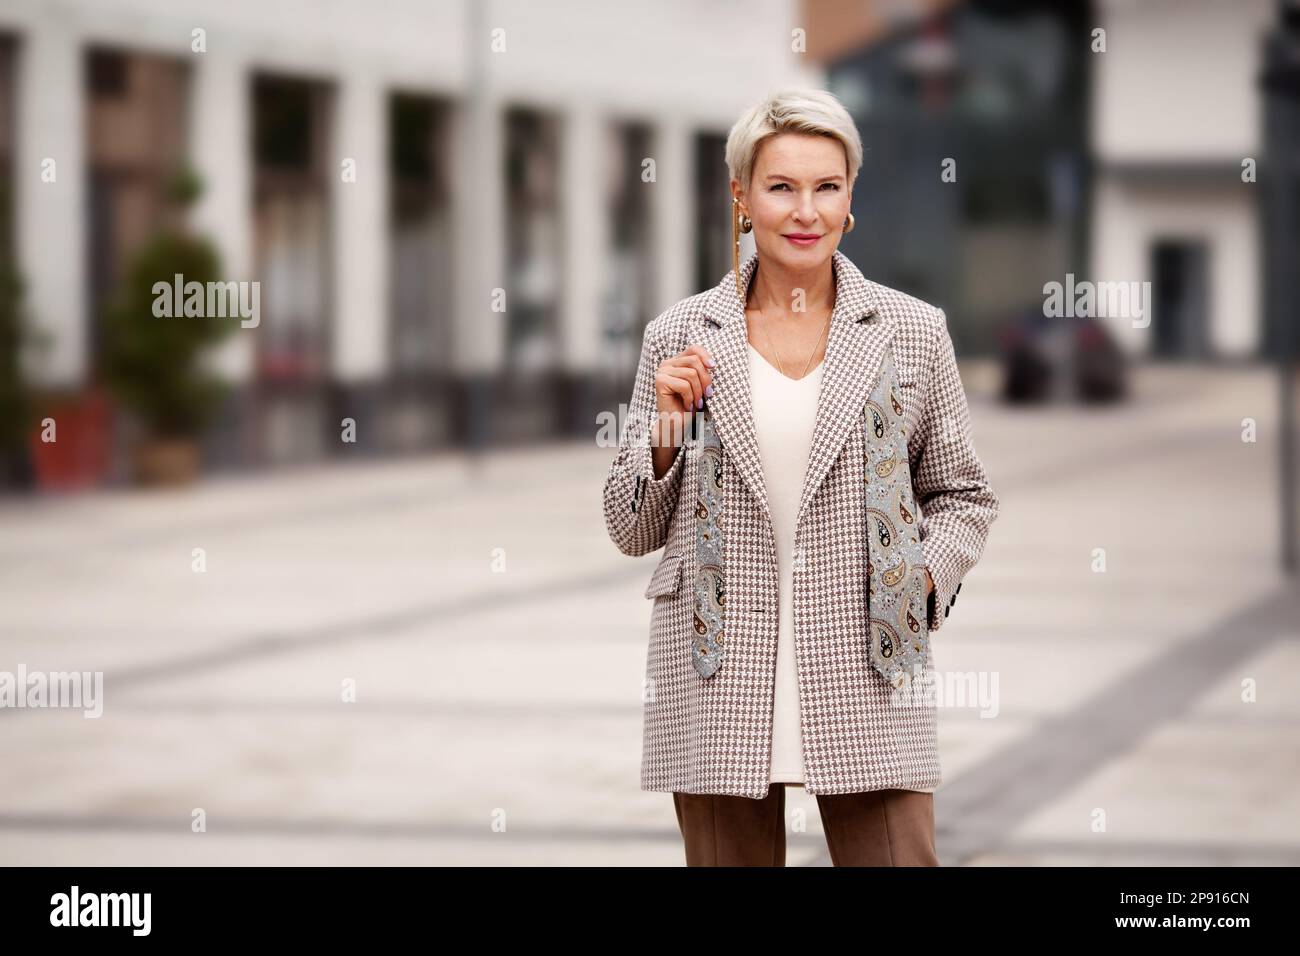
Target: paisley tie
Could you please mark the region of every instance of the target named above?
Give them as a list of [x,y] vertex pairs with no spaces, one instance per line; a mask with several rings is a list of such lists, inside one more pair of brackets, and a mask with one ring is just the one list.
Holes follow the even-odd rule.
[[868,554],[870,655],[874,666],[892,687],[899,688],[924,666],[928,641],[925,557],[919,538],[919,518],[912,487],[904,413],[890,350],[886,349],[881,374],[871,396],[864,405],[867,467],[865,486],[868,533]]
[[[866,443],[864,488],[865,500],[869,609],[868,638],[870,662],[891,686],[899,688],[924,665],[928,641],[925,558],[919,537],[919,521],[912,488],[904,413],[890,350],[886,349],[876,386],[863,407]],[[707,405],[691,419],[699,462],[696,510],[696,561],[693,663],[701,677],[710,677],[721,667],[725,654],[725,569],[723,559],[723,461],[711,411]]]
[[714,426],[712,411],[706,404],[702,411],[693,416],[693,424],[698,432],[696,452],[699,458],[696,516],[696,564],[694,629],[696,633],[693,655],[694,665],[702,677],[709,677],[720,667],[724,654],[724,640],[725,582],[723,560],[723,480],[722,448]]

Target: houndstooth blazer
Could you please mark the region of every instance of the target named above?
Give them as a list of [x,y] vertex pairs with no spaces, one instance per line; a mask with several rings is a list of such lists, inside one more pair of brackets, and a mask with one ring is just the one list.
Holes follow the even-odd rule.
[[[636,557],[664,548],[644,595],[653,601],[646,669],[641,789],[765,797],[769,789],[778,617],[777,555],[752,414],[744,307],[731,271],[714,288],[681,300],[648,323],[620,447],[604,482],[603,507],[608,534],[622,553]],[[939,632],[955,601],[963,578],[979,558],[999,504],[973,446],[968,408],[943,310],[865,278],[842,252],[832,254],[836,291],[808,465],[796,522],[793,610],[806,791],[813,794],[937,787],[941,781],[934,700],[912,691],[904,701],[871,664],[868,629],[868,530],[862,486],[866,456],[864,403],[877,383],[886,349],[891,349],[903,406],[922,550],[935,586],[927,611],[929,633]],[[664,476],[654,478],[649,433],[657,413],[654,380],[659,364],[691,343],[702,344],[716,361],[709,404],[722,450],[727,662],[713,677],[703,678],[692,664],[695,567],[695,492],[701,456],[682,446]],[[746,289],[759,259],[754,252],[741,267]],[[933,671],[927,647],[925,672]]]

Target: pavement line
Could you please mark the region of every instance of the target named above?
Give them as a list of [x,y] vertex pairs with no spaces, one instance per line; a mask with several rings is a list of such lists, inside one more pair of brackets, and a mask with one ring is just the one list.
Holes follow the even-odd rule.
[[[1067,713],[1040,722],[1034,731],[1008,744],[942,787],[935,793],[936,839],[942,854],[961,866],[981,855],[1002,851],[1011,833],[1040,808],[1065,795],[1118,756],[1135,748],[1150,732],[1187,711],[1202,692],[1244,661],[1246,649],[1253,655],[1282,640],[1295,640],[1294,623],[1300,616],[1300,596],[1284,589],[1210,622],[1197,636],[1177,642],[1129,675],[1084,700]],[[1244,647],[1242,635],[1256,635]]]
[[[279,655],[346,643],[353,640],[395,637],[432,619],[444,621],[517,606],[533,607],[536,602],[569,595],[588,595],[593,587],[622,586],[635,579],[643,586],[653,568],[650,561],[629,567],[621,563],[610,564],[610,570],[585,572],[582,576],[559,581],[542,581],[532,586],[517,588],[504,592],[470,594],[457,599],[413,605],[403,609],[323,627],[316,626],[300,631],[274,631],[248,637],[215,642],[220,646],[198,653],[174,657],[158,663],[111,671],[114,688],[132,687],[191,674],[205,669],[236,665]],[[22,712],[16,708],[0,708],[0,714]],[[105,670],[106,685],[111,673]],[[648,628],[649,611],[647,606],[646,619]]]

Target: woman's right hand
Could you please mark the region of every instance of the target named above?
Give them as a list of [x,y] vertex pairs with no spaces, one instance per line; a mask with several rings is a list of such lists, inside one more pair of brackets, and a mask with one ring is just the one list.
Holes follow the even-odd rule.
[[[656,404],[658,413],[652,435],[652,456],[655,468],[656,478],[661,477],[670,467],[691,415],[703,407],[704,399],[712,395],[712,369],[716,364],[709,353],[702,345],[690,344],[679,354],[666,358],[658,367],[655,377]],[[661,436],[661,429],[668,426],[668,434]]]

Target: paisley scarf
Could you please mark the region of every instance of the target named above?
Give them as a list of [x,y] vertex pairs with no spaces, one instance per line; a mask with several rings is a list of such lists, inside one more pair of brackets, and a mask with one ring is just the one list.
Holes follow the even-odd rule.
[[[887,347],[876,386],[863,407],[866,444],[864,483],[868,574],[868,651],[872,665],[893,688],[899,688],[924,665],[928,641],[925,558],[919,537],[918,515],[912,487],[904,414],[891,353]],[[722,450],[707,403],[692,419],[699,458],[696,512],[696,565],[693,663],[699,675],[708,678],[718,671],[726,655],[725,626],[726,591],[723,552],[723,467]]]

